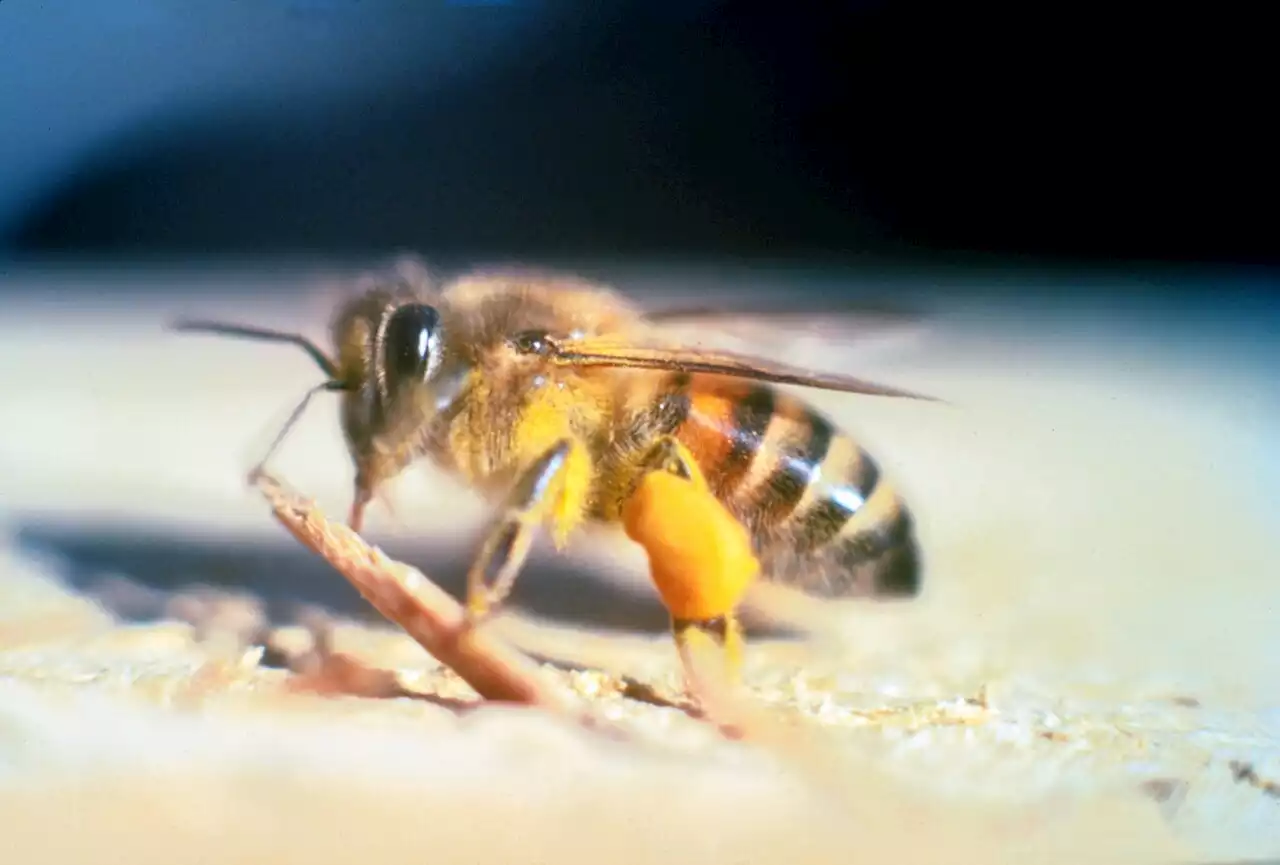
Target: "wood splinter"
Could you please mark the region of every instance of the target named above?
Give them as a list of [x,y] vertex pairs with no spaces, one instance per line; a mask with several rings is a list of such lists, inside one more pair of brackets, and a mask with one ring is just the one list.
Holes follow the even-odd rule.
[[339,571],[378,612],[401,628],[437,660],[454,672],[484,699],[542,707],[560,713],[582,714],[570,695],[547,682],[532,659],[483,630],[468,627],[462,606],[420,571],[387,556],[350,529],[327,519],[315,504],[288,491],[283,484],[265,473],[257,473],[253,480],[270,505],[276,518],[293,536]]

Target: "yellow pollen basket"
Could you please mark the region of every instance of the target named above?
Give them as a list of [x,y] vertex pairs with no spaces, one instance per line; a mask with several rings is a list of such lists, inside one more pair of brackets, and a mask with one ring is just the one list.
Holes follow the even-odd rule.
[[648,472],[625,504],[622,515],[626,535],[646,549],[652,579],[668,611],[675,619],[705,621],[732,614],[761,569],[746,529],[709,490],[695,466],[693,479],[686,479],[667,471]]

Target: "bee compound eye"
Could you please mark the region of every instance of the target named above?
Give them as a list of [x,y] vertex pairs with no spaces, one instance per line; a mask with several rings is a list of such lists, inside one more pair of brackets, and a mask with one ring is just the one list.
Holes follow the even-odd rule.
[[518,334],[514,337],[513,342],[517,350],[523,353],[540,355],[547,354],[551,348],[551,343],[547,334],[540,331],[527,331]]
[[398,384],[405,381],[425,379],[430,369],[436,344],[436,337],[439,324],[439,314],[433,307],[422,304],[411,304],[398,308],[388,321],[383,343],[384,367],[390,384]]

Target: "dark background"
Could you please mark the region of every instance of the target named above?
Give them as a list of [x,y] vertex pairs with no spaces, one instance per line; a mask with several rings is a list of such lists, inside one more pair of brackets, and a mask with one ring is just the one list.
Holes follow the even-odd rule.
[[129,0],[100,4],[0,0],[0,254],[77,256],[378,255],[405,248],[444,258],[680,255],[771,259],[1042,260],[1080,265],[1140,262],[1277,265],[1274,47],[1262,18],[1230,20],[1225,11],[1072,7],[864,2],[427,2],[316,0],[207,4]]

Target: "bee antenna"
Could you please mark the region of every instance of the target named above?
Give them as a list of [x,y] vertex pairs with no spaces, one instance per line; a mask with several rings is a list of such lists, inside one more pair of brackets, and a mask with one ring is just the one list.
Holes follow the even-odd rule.
[[275,454],[291,430],[302,415],[313,397],[320,392],[344,390],[342,382],[335,380],[330,380],[310,388],[296,406],[261,459],[255,465],[248,477],[250,483],[254,482],[263,474],[266,464]]
[[172,330],[187,332],[199,332],[292,344],[303,349],[331,380],[324,386],[331,390],[346,389],[340,381],[338,365],[330,358],[313,342],[300,334],[212,321],[192,320],[181,319],[172,324]]

